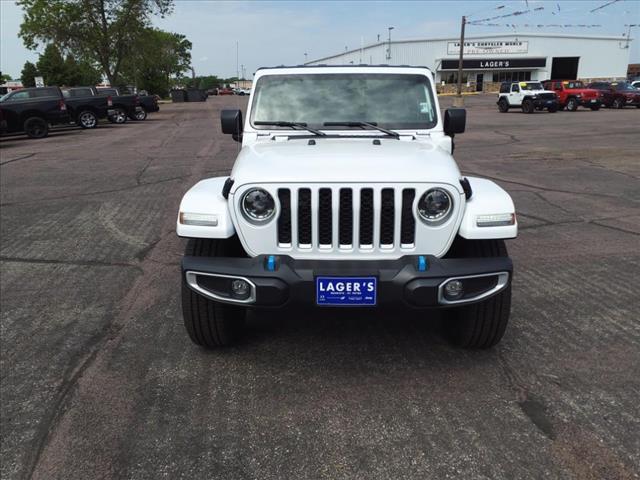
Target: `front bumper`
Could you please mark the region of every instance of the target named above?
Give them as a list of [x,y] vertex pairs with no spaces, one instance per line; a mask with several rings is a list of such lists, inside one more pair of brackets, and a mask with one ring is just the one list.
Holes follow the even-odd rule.
[[534,107],[539,109],[550,108],[557,108],[559,104],[557,99],[537,99],[533,100]]
[[[367,277],[372,276],[377,278],[377,306],[403,306],[413,308],[429,308],[448,307],[479,302],[501,291],[510,284],[513,270],[512,263],[508,257],[486,258],[442,259],[432,256],[422,256],[422,263],[419,256],[405,256],[395,260],[373,261],[335,261],[297,260],[287,256],[260,256],[253,258],[202,257],[184,256],[182,263],[182,275],[188,286],[197,293],[212,300],[254,307],[316,306],[316,276],[343,277]],[[453,279],[460,279],[466,287],[464,296],[457,300],[447,300],[443,292],[444,284]],[[233,279],[243,279],[251,285],[251,294],[240,300],[232,297],[230,286]]]
[[578,104],[583,107],[589,108],[594,107],[600,107],[602,103],[601,99],[595,98],[582,98],[578,99]]

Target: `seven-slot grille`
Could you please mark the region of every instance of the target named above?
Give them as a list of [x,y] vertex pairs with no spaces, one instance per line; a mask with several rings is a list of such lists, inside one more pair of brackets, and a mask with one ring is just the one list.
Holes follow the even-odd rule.
[[413,211],[413,205],[416,193],[415,188],[380,188],[322,187],[313,189],[304,187],[302,188],[279,188],[277,194],[280,204],[280,212],[277,222],[277,239],[279,248],[293,247],[297,249],[353,249],[351,248],[388,250],[413,247],[415,239],[415,219]]

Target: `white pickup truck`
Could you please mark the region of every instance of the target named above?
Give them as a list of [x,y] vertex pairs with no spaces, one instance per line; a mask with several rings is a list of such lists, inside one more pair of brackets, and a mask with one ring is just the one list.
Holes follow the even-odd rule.
[[257,71],[245,122],[240,110],[222,110],[222,131],[243,144],[229,177],[205,178],[190,189],[181,201],[176,234],[189,239],[182,263],[183,288],[182,299],[185,326],[193,343],[210,348],[231,344],[241,335],[247,310],[309,308],[327,309],[327,315],[334,308],[378,308],[397,316],[397,307],[423,311],[427,319],[441,309],[449,338],[456,345],[471,348],[489,348],[503,337],[510,313],[512,266],[503,240],[517,237],[517,223],[513,201],[501,187],[485,179],[462,176],[452,156],[454,136],[465,130],[466,112],[462,109],[439,110],[432,71],[421,67],[361,66],[273,67]]

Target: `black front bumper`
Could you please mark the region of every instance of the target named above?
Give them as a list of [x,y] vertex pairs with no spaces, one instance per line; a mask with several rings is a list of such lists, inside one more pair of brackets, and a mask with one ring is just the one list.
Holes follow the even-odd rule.
[[601,100],[597,98],[593,99],[580,98],[579,100],[578,98],[578,104],[583,107],[588,108],[595,107],[599,107],[603,104]]
[[[417,308],[449,307],[481,301],[501,291],[510,284],[513,269],[511,260],[507,257],[487,258],[441,259],[434,256],[424,256],[426,270],[420,271],[420,256],[405,256],[395,260],[372,261],[322,260],[297,260],[287,256],[275,256],[275,270],[269,270],[269,256],[260,256],[253,258],[203,257],[185,256],[182,262],[182,275],[188,286],[197,293],[211,299],[232,303],[241,303],[248,307],[262,307],[305,306],[316,305],[316,276],[347,277],[362,277],[373,276],[377,278],[377,306],[401,306]],[[238,278],[246,279],[254,286],[251,298],[239,301],[224,294],[231,281]],[[441,287],[452,278],[462,278],[465,285],[465,296],[458,301],[450,302],[443,297]]]
[[558,108],[559,104],[557,99],[537,99],[533,100],[534,107],[537,109],[552,108]]

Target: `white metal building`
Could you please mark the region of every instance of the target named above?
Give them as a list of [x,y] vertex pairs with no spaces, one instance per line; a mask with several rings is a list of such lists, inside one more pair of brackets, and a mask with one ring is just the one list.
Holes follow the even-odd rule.
[[[465,38],[463,82],[474,82],[477,91],[482,91],[485,83],[515,80],[542,80],[551,78],[574,79],[625,79],[629,61],[630,41],[627,37],[525,33],[521,34],[499,34]],[[307,65],[327,64],[332,65],[367,64],[413,65],[427,66],[436,73],[437,82],[455,83],[457,77],[459,46],[459,38],[400,40],[388,42],[381,42],[308,62]]]

